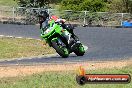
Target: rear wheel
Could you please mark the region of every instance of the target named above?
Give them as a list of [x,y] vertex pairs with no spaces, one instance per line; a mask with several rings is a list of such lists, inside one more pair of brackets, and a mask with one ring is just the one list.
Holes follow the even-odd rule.
[[69,56],[69,52],[67,48],[66,47],[59,44],[58,43],[57,39],[56,41],[54,41],[56,40],[52,41],[52,46],[61,57],[66,58]]
[[78,44],[75,48],[74,53],[78,56],[83,56],[85,52],[84,48],[82,44]]

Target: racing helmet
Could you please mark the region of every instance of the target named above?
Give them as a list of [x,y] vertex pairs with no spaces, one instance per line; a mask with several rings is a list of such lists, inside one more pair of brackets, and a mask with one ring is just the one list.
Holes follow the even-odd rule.
[[49,15],[47,11],[45,9],[44,11],[40,11],[39,16],[39,17],[43,18],[44,22],[49,16]]

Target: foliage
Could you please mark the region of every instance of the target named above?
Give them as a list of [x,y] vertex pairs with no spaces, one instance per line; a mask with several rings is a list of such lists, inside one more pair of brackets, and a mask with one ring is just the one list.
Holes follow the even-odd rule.
[[132,13],[132,0],[123,0],[123,4],[125,8],[126,12],[128,12]]
[[36,8],[41,7],[47,7],[48,6],[49,8],[49,4],[54,4],[55,3],[56,4],[62,1],[63,0],[13,0],[17,2],[19,6],[24,7],[38,7]]
[[132,0],[62,0],[60,6],[61,4],[61,9],[64,10],[69,10],[80,11],[84,10],[82,11],[86,10],[84,11],[99,12],[107,11],[114,12],[119,12],[132,13]]
[[85,10],[94,12],[101,11],[106,11],[106,5],[104,1],[102,0],[62,0],[61,5],[61,9],[69,10],[80,11]]
[[44,7],[48,5],[50,1],[51,0],[14,0],[17,1],[18,5],[22,7],[36,7],[36,8],[40,7]]
[[110,3],[109,10],[112,12],[117,12],[128,13],[132,13],[132,0],[112,0],[111,5]]

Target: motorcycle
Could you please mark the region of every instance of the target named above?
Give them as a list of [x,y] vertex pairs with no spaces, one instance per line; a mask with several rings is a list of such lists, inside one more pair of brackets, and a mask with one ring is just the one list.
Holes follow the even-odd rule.
[[53,20],[52,20],[47,27],[48,28],[42,29],[41,30],[41,38],[45,40],[46,42],[47,43],[48,43],[51,48],[52,46],[61,57],[66,58],[68,57],[70,53],[74,52],[77,56],[83,56],[85,52],[84,48],[81,42],[80,41],[76,41],[72,36],[72,34],[65,29],[63,29],[60,22],[56,22]]

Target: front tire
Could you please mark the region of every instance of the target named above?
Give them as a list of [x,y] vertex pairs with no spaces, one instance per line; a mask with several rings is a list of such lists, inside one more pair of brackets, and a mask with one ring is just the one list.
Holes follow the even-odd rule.
[[62,58],[67,58],[69,56],[69,52],[67,48],[58,44],[57,41],[58,40],[55,41],[56,40],[53,41],[52,42],[52,46],[56,51]]
[[78,44],[75,48],[74,53],[78,56],[83,56],[85,52],[84,48],[82,44]]

